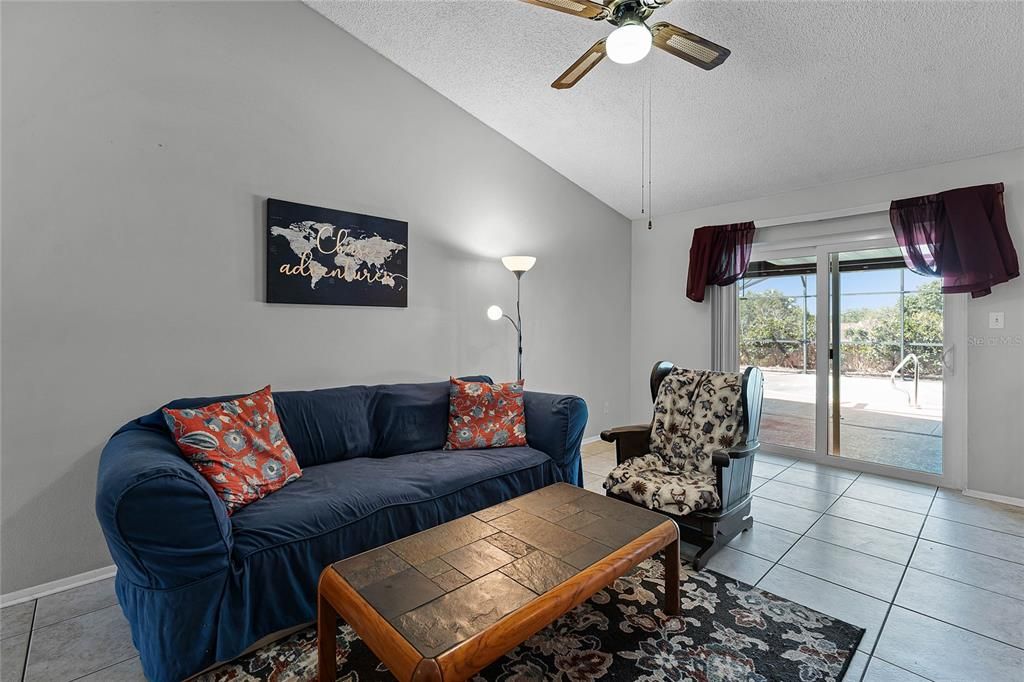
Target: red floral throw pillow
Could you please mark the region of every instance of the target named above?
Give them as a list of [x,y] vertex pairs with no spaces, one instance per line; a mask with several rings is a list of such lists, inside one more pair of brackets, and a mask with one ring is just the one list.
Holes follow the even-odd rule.
[[229,515],[300,477],[302,473],[281,428],[276,412],[270,386],[241,398],[192,409],[163,409],[165,420],[183,454],[190,463],[210,484],[225,504]]
[[499,384],[462,381],[451,377],[448,434],[445,450],[523,446],[527,444],[522,382]]

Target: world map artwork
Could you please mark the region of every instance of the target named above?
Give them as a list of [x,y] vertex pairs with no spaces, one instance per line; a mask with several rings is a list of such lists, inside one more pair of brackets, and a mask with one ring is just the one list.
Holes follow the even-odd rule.
[[386,306],[406,307],[408,288],[408,224],[402,221],[300,204],[274,199],[267,199],[267,301],[273,303]]

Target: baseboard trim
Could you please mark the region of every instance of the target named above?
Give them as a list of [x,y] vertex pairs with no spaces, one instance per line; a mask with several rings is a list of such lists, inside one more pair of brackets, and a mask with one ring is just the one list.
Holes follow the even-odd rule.
[[1024,499],[972,490],[966,489],[962,491],[965,496],[997,502],[1020,507],[1024,507]]
[[591,436],[593,437],[585,438],[581,441],[581,445],[584,445],[600,441],[600,436]]
[[40,598],[109,578],[116,574],[116,567],[112,565],[53,581],[16,591],[0,596],[0,606],[5,607],[14,605]]

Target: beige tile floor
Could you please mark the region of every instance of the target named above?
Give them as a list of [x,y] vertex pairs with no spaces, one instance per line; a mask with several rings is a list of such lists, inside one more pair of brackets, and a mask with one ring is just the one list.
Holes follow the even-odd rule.
[[[710,568],[867,629],[846,680],[926,680],[958,682],[1014,682],[1024,678],[1024,509],[961,496],[958,492],[761,453],[755,466],[753,513],[755,529],[737,538],[708,564]],[[614,449],[608,444],[597,442],[583,446],[585,487],[601,492],[601,483],[614,464]]]
[[[1024,509],[963,497],[956,492],[818,465],[779,456],[759,454],[754,504],[755,526],[713,559],[710,568],[867,629],[846,680],[923,680],[969,682],[1018,681],[1024,668]],[[0,677],[4,682],[128,682],[144,679],[110,579],[2,610]],[[585,487],[597,491],[614,462],[613,448],[598,441],[583,446]]]

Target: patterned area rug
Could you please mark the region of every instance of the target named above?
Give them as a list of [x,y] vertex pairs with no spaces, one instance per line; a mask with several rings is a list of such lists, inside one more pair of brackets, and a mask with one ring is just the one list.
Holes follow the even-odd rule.
[[[692,680],[699,682],[825,682],[841,679],[865,630],[716,573],[684,571],[681,579],[682,615],[667,618],[660,608],[664,587],[664,571],[660,561],[650,559],[475,676],[474,682],[583,682],[591,680],[614,682],[673,682]],[[316,680],[316,632],[311,628],[269,645],[200,678],[204,682],[288,682]],[[339,626],[338,680],[346,682],[393,681],[393,677],[347,625]]]

